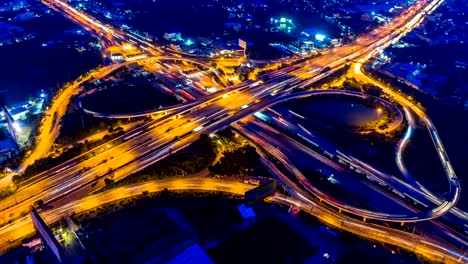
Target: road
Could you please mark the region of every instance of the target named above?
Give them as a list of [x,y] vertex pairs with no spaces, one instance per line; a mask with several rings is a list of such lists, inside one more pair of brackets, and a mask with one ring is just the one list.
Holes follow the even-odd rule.
[[[438,244],[438,241],[386,227],[365,223],[330,210],[322,206],[312,206],[309,202],[292,198],[277,194],[268,200],[283,204],[296,207],[316,216],[323,221],[329,224],[350,232],[374,239],[374,240],[398,246],[434,260],[443,260],[447,263],[462,263],[467,260],[459,250],[449,247],[445,247]],[[184,178],[186,179],[171,179],[154,181],[140,184],[126,186],[89,196],[80,200],[76,200],[72,202],[40,213],[46,223],[53,223],[73,213],[78,213],[95,208],[107,203],[140,195],[145,191],[152,192],[162,191],[163,189],[174,190],[193,190],[218,191],[242,195],[248,190],[252,189],[254,186],[241,182],[201,178],[203,179]],[[5,252],[11,241],[17,240],[30,233],[34,230],[29,216],[23,218],[15,223],[1,228],[0,231],[3,235],[0,238],[0,253]]]
[[[430,242],[426,241],[427,237],[423,234],[417,235],[370,223],[364,221],[356,220],[356,218],[347,216],[338,211],[331,208],[316,200],[316,197],[306,192],[288,177],[281,172],[269,159],[264,150],[266,146],[268,153],[274,156],[284,165],[289,165],[287,170],[297,173],[297,169],[288,158],[294,158],[291,154],[284,154],[276,147],[272,146],[273,142],[280,144],[286,141],[277,139],[281,136],[271,134],[269,130],[264,132],[260,137],[257,136],[259,131],[252,132],[246,127],[236,124],[232,126],[241,134],[251,141],[259,154],[262,162],[272,175],[281,182],[292,198],[290,197],[276,195],[272,199],[276,201],[286,199],[292,202],[291,205],[298,203],[296,208],[304,210],[317,217],[327,223],[356,234],[386,243],[397,245],[408,250],[413,251],[430,258],[434,257],[439,261],[446,260],[446,256],[440,255],[440,251],[431,257],[427,255],[428,251],[424,250],[418,251],[417,248],[421,242],[424,247],[428,242],[431,246],[436,245],[437,250],[443,249],[446,252],[450,252],[454,254],[453,259],[447,262],[466,262],[466,253],[454,247],[451,243],[444,240],[437,239]],[[323,161],[326,167],[329,163],[323,160],[324,157],[318,158],[316,154],[310,154],[311,158]],[[294,152],[299,150],[286,147],[287,150]],[[376,232],[375,234],[366,232],[369,230]],[[434,223],[437,229],[441,224]],[[310,149],[305,152],[315,152]],[[268,138],[263,138],[263,136],[271,136]],[[248,126],[249,122],[244,126]]]
[[420,189],[427,194],[427,198],[440,203],[437,209],[436,213],[442,212],[442,214],[450,210],[459,199],[461,192],[460,184],[458,179],[449,160],[448,156],[441,141],[436,128],[428,116],[419,108],[405,97],[395,92],[391,88],[376,81],[361,72],[362,63],[356,63],[354,66],[354,72],[357,79],[374,85],[381,88],[386,93],[389,95],[397,102],[401,105],[414,112],[423,122],[439,155],[440,161],[443,167],[449,182],[449,191],[446,200],[441,199],[436,197],[425,188],[419,185]]
[[48,153],[60,130],[60,123],[62,118],[66,111],[72,97],[82,91],[81,85],[86,82],[100,79],[126,64],[116,64],[95,69],[71,83],[64,86],[56,97],[54,97],[49,108],[44,113],[45,117],[42,121],[41,126],[39,130],[39,134],[36,138],[35,146],[31,153],[22,163],[17,172],[22,172],[28,166],[32,164],[35,160],[39,159]]
[[[125,119],[143,117],[165,113],[172,112],[179,109],[187,107],[189,105],[194,105],[193,103],[179,104],[165,107],[157,109],[153,109],[149,110],[130,113],[114,114],[93,111],[85,108],[82,104],[82,98],[95,92],[97,90],[91,90],[81,94],[78,98],[77,107],[86,113],[97,118],[120,119]],[[145,58],[132,61],[146,67],[153,62],[158,61],[166,61],[187,62],[206,69],[211,72],[214,72],[214,69],[208,65],[194,60],[190,58],[177,57],[159,56],[153,56]]]
[[[331,155],[336,156],[340,163],[351,167],[356,171],[366,174],[367,179],[377,185],[394,189],[398,196],[412,200],[416,203],[426,208],[437,206],[443,203],[444,199],[437,198],[418,182],[412,179],[408,181],[404,181],[394,176],[384,172],[380,169],[358,159],[351,153],[339,147],[315,132],[311,132],[303,122],[304,117],[282,106],[276,106],[266,111],[255,115],[258,119],[271,123],[285,130],[290,134],[306,142],[313,147],[320,147],[322,151]],[[397,145],[396,159],[398,164],[404,166],[402,158],[402,152],[411,136],[414,125],[414,119],[407,109],[403,108],[409,124],[408,128]],[[468,214],[457,208],[453,207],[447,216],[453,222],[463,229],[468,220]],[[467,242],[464,243],[468,246]]]
[[[374,50],[377,44],[386,45],[389,39],[380,35],[392,35],[394,27],[407,28],[403,22],[397,19],[392,28],[389,24],[381,29],[383,33],[372,32],[368,38],[363,37],[351,45],[338,48],[321,57],[316,58],[297,66],[292,70],[280,70],[279,75],[262,85],[251,83],[238,85],[213,98],[208,102],[201,102],[191,109],[183,114],[171,114],[175,119],[151,125],[155,127],[146,131],[137,130],[138,135],[130,136],[119,145],[113,146],[108,150],[78,164],[71,164],[67,167],[60,166],[47,172],[43,177],[18,190],[16,194],[5,199],[0,206],[1,213],[0,218],[6,221],[26,210],[28,206],[38,199],[42,199],[46,202],[65,195],[93,181],[98,177],[108,174],[109,168],[114,169],[123,168],[134,161],[142,164],[135,166],[135,170],[141,169],[168,155],[169,153],[185,146],[201,132],[207,131],[205,125],[211,122],[219,123],[224,119],[229,119],[231,111],[242,112],[243,108],[250,105],[263,98],[270,98],[269,93],[274,89],[290,90],[289,83],[295,80],[303,81],[307,78],[318,79],[332,72],[320,73],[320,69],[327,67],[338,68],[346,63],[346,58],[350,58],[366,56],[370,50]],[[176,136],[184,140],[174,140]],[[44,176],[58,174],[48,178]],[[196,129],[197,133],[191,133]]]
[[[217,191],[237,194],[242,195],[247,191],[256,186],[242,183],[241,181],[235,182],[231,182],[223,180],[218,180],[207,178],[184,178],[178,179],[171,179],[148,182],[143,184],[131,185],[120,188],[114,189],[71,202],[45,211],[41,211],[41,215],[46,223],[52,223],[61,219],[61,218],[74,212],[77,213],[88,210],[113,201],[138,195],[145,191],[152,192],[159,192],[166,188],[170,190],[196,190]],[[0,228],[1,235],[0,238],[0,254],[3,254],[9,247],[11,241],[19,240],[26,235],[31,234],[34,230],[30,217],[27,215],[14,223]]]
[[[342,127],[338,128],[301,115],[291,111],[289,113],[302,120],[310,123],[315,124],[324,128],[334,130],[339,130],[345,132],[357,133],[362,134],[368,134],[373,132],[382,133],[386,133],[390,132],[394,130],[400,126],[404,120],[404,116],[400,109],[389,102],[381,98],[365,94],[359,92],[349,91],[343,91],[336,93],[331,89],[329,95],[334,95],[338,94],[343,95],[347,97],[353,97],[365,101],[372,101],[376,103],[380,107],[382,106],[386,108],[394,114],[394,118],[389,122],[385,124],[384,123],[385,127],[377,127],[377,125],[367,128],[360,127],[354,128],[348,128]],[[377,107],[376,111],[381,111],[383,110]]]
[[[430,213],[440,203],[432,204],[420,191],[392,176],[382,177],[358,164],[353,160],[349,162],[352,167],[343,166],[343,151],[337,151],[336,146],[331,149],[322,147],[320,152],[315,150],[318,145],[322,146],[323,140],[317,134],[311,135],[303,133],[299,138],[311,143],[309,147],[297,141],[293,138],[273,128],[285,124],[288,135],[298,135],[303,129],[295,128],[293,124],[282,118],[279,122],[269,121],[269,126],[255,119],[251,119],[242,126],[232,125],[235,129],[266,150],[284,165],[283,165],[297,180],[301,184],[303,189],[308,190],[314,197],[334,207],[338,211],[346,211],[358,217],[366,217],[365,213],[372,209],[372,214],[378,214],[387,221],[391,218],[398,219],[404,212],[409,217],[418,215],[419,211],[408,204],[405,197],[415,197],[427,204],[425,210]],[[348,196],[339,192],[331,195],[323,193],[315,188],[308,178],[304,175],[297,168],[321,169],[327,173],[332,173],[334,183],[347,189]],[[468,247],[468,240],[464,235],[455,231],[441,221],[435,222],[428,221],[420,225],[449,242],[464,247]],[[462,226],[467,223],[466,217],[450,213],[450,223]],[[358,197],[363,197],[369,201],[365,206],[369,208],[365,210],[357,208],[351,210],[352,206],[342,206],[346,204],[353,203],[362,208],[363,198],[356,201]],[[288,185],[294,192],[298,192],[298,187],[294,185]],[[385,186],[391,187],[393,191],[380,187],[381,183],[385,183]],[[358,176],[355,171],[365,172],[365,176]],[[340,153],[332,158],[330,154],[335,152]]]
[[[79,78],[73,82],[65,85],[53,99],[48,109],[44,113],[44,118],[42,119],[38,134],[35,139],[36,141],[32,150],[25,158],[15,172],[8,175],[0,180],[0,189],[6,188],[12,184],[12,177],[17,173],[22,173],[26,168],[37,160],[44,157],[48,154],[50,149],[54,143],[59,134],[61,125],[61,121],[70,103],[72,97],[82,92],[82,85],[87,82],[101,79],[109,75],[115,71],[130,64],[154,60],[168,60],[185,61],[206,67],[207,66],[199,62],[194,61],[190,59],[173,57],[163,57],[150,57],[111,65],[94,69]],[[94,112],[84,109],[83,111],[96,117],[102,118],[123,119],[146,116],[154,114],[163,113],[183,108],[189,105],[177,105],[167,108],[136,113],[122,114],[107,114]]]
[[[88,191],[98,187],[102,182],[102,178],[109,174],[109,168],[116,171],[111,173],[115,179],[120,179],[157,161],[173,152],[183,148],[198,137],[200,133],[211,133],[253,113],[258,109],[268,106],[273,99],[269,94],[276,89],[287,92],[296,87],[302,87],[322,78],[336,70],[351,60],[357,60],[370,55],[374,50],[384,47],[399,37],[401,33],[410,29],[419,23],[424,13],[443,1],[433,1],[425,5],[417,5],[410,8],[408,17],[401,17],[361,38],[355,42],[335,49],[319,57],[297,65],[290,69],[284,69],[277,72],[275,77],[265,76],[265,84],[251,83],[245,83],[231,87],[209,99],[199,102],[190,109],[182,112],[176,111],[162,121],[158,121],[143,129],[138,129],[127,134],[126,138],[107,149],[86,160],[64,166],[59,166],[45,173],[54,177],[37,177],[26,186],[19,189],[16,194],[2,201],[0,219],[8,220],[26,210],[33,201],[42,199],[46,202],[53,201],[62,197],[78,197],[86,195]],[[143,41],[139,40],[140,49],[151,47]],[[449,209],[455,203],[447,203],[439,213]],[[53,1],[68,9],[67,5],[63,2]],[[331,67],[329,72],[320,72],[327,67]]]
[[[291,166],[290,171],[295,171],[299,181],[311,192],[317,197],[336,208],[365,218],[374,219],[385,221],[406,222],[413,222],[434,219],[446,213],[446,203],[439,204],[436,208],[429,208],[425,211],[405,214],[397,214],[374,212],[350,206],[330,197],[313,186],[309,184],[308,179],[301,173]],[[303,98],[314,95],[333,94],[346,94],[351,92],[344,90],[318,90],[316,91],[306,92],[295,94],[288,96],[283,96],[283,98],[274,102],[275,103],[292,99],[293,98]],[[277,142],[272,137],[262,140],[267,148],[270,144],[267,142],[275,142],[280,145],[282,142]],[[324,162],[329,164],[331,162],[328,157],[322,156],[320,159]],[[284,157],[284,162],[285,166],[290,166],[291,162]],[[452,193],[447,196],[457,199],[457,196]],[[265,133],[256,135],[259,140],[261,135],[268,137]],[[456,200],[449,200],[445,202],[452,202],[456,203]],[[339,170],[336,166],[330,165],[336,169]],[[288,140],[284,140],[285,143],[288,143]],[[451,189],[453,193],[456,189]],[[294,142],[291,138],[289,141]]]
[[[175,119],[167,121],[146,133],[142,133],[145,128],[141,128],[136,134],[125,135],[126,141],[80,163],[66,168],[59,168],[60,173],[52,177],[41,179],[21,188],[12,196],[5,198],[0,207],[4,219],[8,219],[4,214],[7,207],[10,215],[13,211],[18,215],[27,210],[28,206],[38,199],[48,202],[69,194],[95,180],[100,176],[110,174],[109,168],[113,169],[112,175],[116,181],[136,171],[143,169],[173,152],[185,147],[198,137],[201,132],[212,133],[265,108],[280,102],[297,98],[301,98],[319,94],[345,94],[349,91],[337,90],[323,90],[285,95],[277,97],[272,97],[267,93],[261,93],[275,100],[266,100],[244,109],[245,103],[237,96],[223,96],[214,104]],[[334,204],[340,208],[368,218],[392,221],[419,221],[436,217],[446,212],[442,210],[433,210],[424,212],[417,215],[384,215],[371,212],[359,211],[355,208],[348,208],[344,205]],[[233,109],[242,109],[231,115],[227,113]],[[130,138],[138,140],[135,144]],[[82,195],[86,195],[87,191],[82,191]],[[242,95],[249,100],[250,96]],[[250,90],[255,94],[256,89]],[[178,126],[173,126],[174,122]]]

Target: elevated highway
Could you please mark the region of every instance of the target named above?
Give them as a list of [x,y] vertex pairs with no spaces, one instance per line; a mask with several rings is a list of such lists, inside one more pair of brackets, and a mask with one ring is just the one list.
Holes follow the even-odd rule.
[[[311,205],[307,200],[288,197],[278,194],[268,199],[272,202],[294,207],[308,212],[328,224],[347,231],[387,244],[394,245],[436,261],[443,261],[447,263],[466,263],[467,259],[466,254],[457,249],[430,238],[393,229],[363,222],[333,211],[325,207]],[[85,198],[66,203],[49,210],[40,212],[46,223],[50,224],[74,213],[79,213],[96,208],[104,204],[117,201],[121,199],[130,198],[140,195],[144,192],[159,192],[165,189],[173,191],[181,190],[206,191],[217,191],[241,195],[256,186],[249,185],[241,182],[208,179],[186,178],[184,179],[175,179],[161,180],[126,186],[89,196]],[[4,253],[10,244],[35,231],[29,217],[25,217],[12,224],[0,228],[0,253]]]
[[[416,27],[422,19],[422,14],[444,1],[438,0],[410,7],[409,11],[412,15],[397,18],[392,22],[378,29],[350,44],[340,47],[321,56],[296,65],[289,69],[284,69],[275,73],[275,77],[267,77],[264,84],[250,82],[232,86],[199,102],[187,109],[180,109],[160,120],[151,122],[144,126],[128,133],[113,142],[109,147],[101,146],[93,150],[94,154],[86,158],[69,161],[35,177],[16,192],[15,197],[6,197],[0,205],[0,219],[6,222],[22,213],[35,201],[41,199],[47,203],[62,199],[77,199],[103,186],[103,179],[111,174],[118,180],[146,167],[193,142],[202,133],[210,133],[218,130],[275,103],[293,98],[288,96],[305,96],[305,94],[288,95],[293,88],[304,87],[332,73],[350,61],[368,57],[373,51],[385,47],[400,37],[401,33]],[[454,188],[452,200],[440,206],[431,214],[408,217],[398,216],[400,221],[413,221],[436,214],[441,215],[450,209],[458,199],[459,189]],[[52,1],[66,10],[71,8],[66,3],[59,1]],[[136,43],[142,48],[150,49],[145,39]],[[285,95],[273,97],[269,94],[277,90]],[[375,215],[370,212],[368,216],[380,219],[380,215]],[[454,174],[450,172],[451,182]],[[330,70],[326,72],[321,72],[326,68]],[[129,35],[125,38],[136,38]],[[449,161],[445,156],[444,161]]]
[[[190,108],[174,112],[163,120],[154,122],[127,134],[108,149],[97,155],[85,160],[76,160],[56,167],[44,173],[30,181],[27,186],[18,190],[15,201],[12,197],[6,198],[0,206],[1,214],[7,209],[11,212],[3,218],[9,219],[11,215],[18,215],[30,204],[35,200],[42,199],[46,202],[65,195],[92,181],[105,177],[109,170],[120,170],[129,167],[129,164],[142,163],[122,176],[123,177],[150,164],[187,145],[196,138],[202,132],[215,131],[215,125],[223,127],[253,113],[250,106],[255,105],[254,109],[274,102],[269,94],[274,90],[280,90],[287,93],[293,88],[324,77],[346,64],[348,59],[354,59],[366,56],[378,47],[387,45],[392,39],[401,36],[394,33],[396,28],[402,30],[414,25],[411,18],[399,18],[389,24],[349,45],[343,46],[330,52],[325,55],[297,65],[290,69],[280,70],[275,78],[271,78],[263,84],[253,83],[245,83],[231,87],[200,102]],[[328,72],[320,72],[326,67],[330,67]],[[46,176],[56,174],[53,178]],[[435,0],[431,5],[440,2]],[[267,99],[258,104],[257,101]],[[417,10],[422,7],[412,7]],[[447,210],[449,206],[442,207]]]

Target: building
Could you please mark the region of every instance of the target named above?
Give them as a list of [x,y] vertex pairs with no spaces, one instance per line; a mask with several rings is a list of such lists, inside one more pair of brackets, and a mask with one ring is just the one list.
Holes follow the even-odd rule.
[[213,42],[212,46],[213,45],[212,49],[215,54],[223,56],[232,57],[240,57],[245,55],[244,53],[244,49],[238,45],[238,40],[236,41],[223,41],[219,39],[218,39],[214,41]]
[[400,79],[407,85],[417,89],[420,89],[422,85],[422,81],[425,77],[421,72],[426,66],[421,64],[405,63],[399,62],[387,65],[381,68],[381,71],[385,74],[393,78],[395,77]]
[[12,157],[16,152],[17,150],[17,145],[13,138],[7,134],[4,130],[5,129],[0,129],[0,133],[3,134],[2,139],[0,139],[0,160],[5,160]]
[[183,41],[182,36],[181,38],[181,33],[164,33],[163,38],[169,41],[174,42]]
[[273,31],[283,31],[289,33],[295,29],[296,27],[291,19],[283,17],[279,17],[281,18],[270,18],[270,23],[273,27],[270,29]]

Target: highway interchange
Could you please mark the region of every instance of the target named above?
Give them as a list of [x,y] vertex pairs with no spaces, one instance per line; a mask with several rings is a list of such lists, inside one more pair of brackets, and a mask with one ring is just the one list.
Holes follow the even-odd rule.
[[[185,147],[198,138],[201,133],[209,134],[217,131],[281,101],[307,95],[288,94],[293,88],[306,86],[329,75],[351,61],[359,60],[365,61],[373,52],[386,46],[419,23],[423,17],[423,13],[432,11],[444,1],[434,1],[414,6],[405,14],[410,18],[400,17],[352,43],[327,52],[317,58],[280,70],[274,74],[260,77],[261,81],[242,83],[225,89],[189,105],[176,109],[161,119],[149,122],[96,149],[89,158],[78,157],[38,175],[20,186],[15,194],[2,200],[0,204],[0,220],[6,221],[17,216],[26,211],[33,202],[40,199],[47,203],[62,201],[72,202],[81,199],[104,185],[103,178],[111,174],[115,180],[121,179],[158,161],[170,154]],[[401,222],[426,220],[440,216],[451,210],[458,200],[460,193],[459,184],[434,126],[423,112],[403,98],[397,102],[412,110],[424,121],[437,148],[450,182],[449,200],[436,199],[438,205],[430,210],[410,215],[393,215],[366,211],[356,208],[349,208],[345,205],[335,204],[338,208],[346,210],[366,218]],[[118,32],[97,22],[60,1],[47,1],[69,17],[103,35],[107,35],[109,40],[130,38],[151,55],[158,55],[162,52],[145,40],[124,32]],[[83,81],[102,76],[96,73],[74,83],[71,95],[64,96],[64,100],[60,102],[54,101],[55,112],[64,112],[71,96],[76,94]],[[322,208],[308,198],[301,200],[282,197],[283,202],[288,201],[310,211],[310,207]],[[455,262],[466,261],[466,257],[455,248],[445,254]],[[15,228],[15,222],[0,229],[0,235]],[[50,116],[46,127],[55,132],[55,121]],[[0,243],[3,248],[8,241],[17,238],[2,236]],[[48,133],[44,131],[44,138],[54,139],[58,132]],[[50,145],[39,145],[41,150],[33,153],[46,153]],[[41,156],[37,154],[29,156],[32,161]],[[346,219],[346,223],[355,223],[360,221]],[[101,71],[105,77],[109,69]],[[322,72],[326,67],[330,67],[330,71]],[[271,96],[272,92],[280,93],[276,96]],[[333,199],[320,199],[329,202]],[[356,70],[356,74],[365,76]],[[384,92],[391,93],[389,88]],[[396,99],[398,94],[392,94]],[[53,141],[47,140],[51,145]]]

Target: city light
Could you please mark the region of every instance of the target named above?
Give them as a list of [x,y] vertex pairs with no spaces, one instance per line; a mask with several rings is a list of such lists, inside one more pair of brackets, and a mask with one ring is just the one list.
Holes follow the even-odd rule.
[[[443,0],[430,0],[402,6],[404,13],[387,14],[359,0],[360,8],[334,6],[332,13],[326,5],[318,7],[313,3],[295,8],[323,18],[314,25],[293,9],[275,10],[273,6],[266,10],[271,14],[283,14],[269,19],[263,13],[260,20],[255,12],[261,5],[226,5],[229,15],[229,30],[213,31],[218,27],[203,26],[203,32],[190,32],[190,38],[158,27],[157,32],[165,32],[163,41],[138,27],[138,23],[132,23],[132,28],[122,29],[120,17],[131,18],[138,16],[131,4],[125,4],[130,14],[113,7],[111,14],[105,4],[93,10],[87,0],[79,4],[56,0],[42,0],[43,4],[78,24],[97,38],[92,48],[103,46],[99,59],[106,58],[99,67],[71,80],[56,92],[40,90],[30,105],[46,104],[47,111],[37,110],[42,120],[33,125],[20,105],[5,105],[5,127],[11,135],[6,143],[19,147],[23,156],[14,156],[19,162],[10,178],[0,176],[0,192],[5,183],[23,184],[11,195],[3,197],[0,206],[0,252],[34,232],[33,226],[24,221],[31,206],[44,205],[40,211],[47,223],[56,223],[63,218],[71,231],[75,221],[87,217],[89,211],[113,210],[114,206],[106,206],[111,202],[153,197],[154,192],[180,191],[177,196],[196,190],[244,195],[260,193],[266,183],[261,171],[268,171],[284,192],[270,193],[267,202],[275,203],[264,210],[276,210],[277,204],[290,209],[292,215],[310,214],[322,223],[309,228],[319,228],[339,239],[343,238],[337,231],[351,232],[372,242],[362,240],[370,247],[384,243],[391,258],[396,260],[407,252],[436,261],[451,263],[466,263],[465,246],[460,247],[452,241],[465,243],[462,228],[467,216],[456,205],[460,196],[460,184],[441,141],[450,137],[440,137],[430,119],[417,103],[420,97],[415,90],[411,102],[398,82],[384,86],[367,72],[375,65],[388,63],[376,56],[422,23]],[[426,126],[439,158],[450,185],[444,196],[427,191],[412,175],[391,175],[378,166],[381,157],[393,155],[393,148],[389,148],[388,155],[368,156],[365,162],[358,159],[362,150],[352,141],[375,142],[385,136],[402,152],[416,126],[412,116],[419,126]],[[156,105],[139,111],[131,119],[131,113],[98,113],[81,105],[81,97],[100,92],[122,80],[134,87],[134,79],[163,93],[161,102],[144,98]],[[364,98],[372,103],[361,104],[370,120],[356,127],[345,124],[346,134],[333,133],[322,137],[323,129],[317,129],[306,102],[308,97],[324,98],[325,95]],[[281,50],[275,55],[255,56],[255,42],[267,34],[281,35],[285,38],[265,42],[268,48]],[[338,263],[346,253],[336,251],[333,246],[316,253],[314,258]],[[113,230],[105,240],[120,245],[111,248],[126,249],[126,244],[142,244],[113,238],[131,230],[130,223],[125,230]],[[410,232],[413,224],[427,220],[442,232]],[[121,107],[133,98],[120,95],[120,101],[105,95],[98,104]],[[80,115],[108,119],[95,129]],[[411,166],[429,166],[429,160],[414,154]],[[336,105],[318,110],[332,113],[341,115]],[[67,234],[62,234],[64,249],[73,246]],[[93,232],[90,226],[80,222],[75,228]],[[124,179],[130,176],[139,183],[126,186]],[[176,18],[186,17],[178,7],[172,15]],[[198,1],[192,1],[191,14],[199,10]],[[359,10],[357,19],[349,19],[352,9]],[[404,210],[388,210],[388,204],[384,200]],[[146,26],[167,24],[145,20]],[[385,22],[370,16],[373,9]],[[76,118],[69,118],[77,108],[82,108]],[[120,202],[124,211],[134,204]],[[257,34],[243,34],[255,26]],[[69,136],[68,131],[90,133]],[[84,216],[66,219],[73,212]],[[145,8],[146,18],[152,16],[150,8]],[[400,133],[402,126],[408,127],[406,135]],[[88,233],[72,231],[76,237]],[[346,106],[355,104],[354,100],[344,102]],[[69,147],[76,158],[68,157]],[[111,222],[119,223],[117,213]],[[443,222],[436,218],[448,214]],[[431,16],[437,23],[443,18]],[[295,239],[281,239],[284,244]],[[427,39],[437,41],[429,33]],[[253,68],[245,68],[248,60]],[[355,134],[350,138],[347,129]],[[237,41],[241,35],[247,40]],[[137,89],[128,89],[134,95]],[[96,11],[89,15],[85,10]]]
[[316,40],[321,42],[325,40],[326,36],[322,34],[320,34],[319,33],[315,35],[315,38]]
[[126,43],[128,44],[124,44],[123,47],[124,49],[129,50],[133,49],[134,47],[130,44]]
[[22,130],[22,129],[19,123],[18,122],[14,122],[12,125],[15,131],[17,132],[21,132]]

